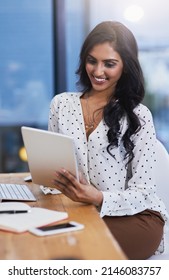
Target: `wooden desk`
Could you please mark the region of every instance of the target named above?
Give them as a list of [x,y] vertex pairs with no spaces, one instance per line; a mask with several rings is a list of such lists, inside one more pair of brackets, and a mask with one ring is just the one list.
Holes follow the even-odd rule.
[[[68,212],[69,218],[68,220],[72,220],[85,224],[85,229],[80,231],[44,237],[37,237],[27,232],[18,234],[7,232],[0,230],[0,260],[25,260],[64,259],[97,260],[109,260],[113,259],[118,260],[126,258],[116,241],[110,233],[107,227],[99,215],[95,207],[91,205],[87,205],[73,202],[62,194],[56,195],[44,195],[36,184],[30,183],[26,183],[32,191],[37,199],[37,202],[29,202],[30,206],[42,207],[59,211],[64,211]],[[0,174],[0,183],[6,182],[7,183],[25,183],[23,178],[30,174],[24,173],[16,173],[12,174]]]

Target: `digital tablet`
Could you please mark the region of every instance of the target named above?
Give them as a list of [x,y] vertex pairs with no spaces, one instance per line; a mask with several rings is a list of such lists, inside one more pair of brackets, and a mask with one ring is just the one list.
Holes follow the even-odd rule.
[[57,133],[35,128],[23,126],[22,125],[21,130],[23,140],[27,155],[29,169],[32,177],[32,181],[37,184],[49,187],[53,187],[52,182],[54,175],[55,171],[60,170],[62,167],[69,171],[78,179],[78,172],[75,151],[74,141],[72,137]]

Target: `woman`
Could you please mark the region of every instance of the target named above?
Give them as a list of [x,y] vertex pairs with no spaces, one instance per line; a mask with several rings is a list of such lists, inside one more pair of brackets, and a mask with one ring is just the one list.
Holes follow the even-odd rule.
[[162,241],[164,225],[168,218],[164,205],[156,195],[153,171],[155,163],[156,138],[154,126],[151,114],[147,107],[141,104],[144,96],[144,84],[142,71],[138,59],[138,50],[136,41],[131,31],[121,23],[109,21],[99,24],[93,29],[84,42],[81,50],[79,67],[77,71],[81,91],[76,93],[63,93],[54,97],[51,103],[49,122],[49,130],[73,136],[75,141],[77,158],[80,175],[80,182],[64,168],[57,172],[53,180],[57,189],[74,201],[95,204],[98,208],[101,216],[117,240],[129,259],[146,259],[156,252],[162,251]]

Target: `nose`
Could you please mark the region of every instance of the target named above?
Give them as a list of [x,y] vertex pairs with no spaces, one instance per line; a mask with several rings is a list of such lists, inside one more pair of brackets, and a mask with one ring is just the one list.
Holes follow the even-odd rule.
[[104,74],[104,65],[101,63],[99,63],[95,65],[94,74],[97,78],[98,77]]

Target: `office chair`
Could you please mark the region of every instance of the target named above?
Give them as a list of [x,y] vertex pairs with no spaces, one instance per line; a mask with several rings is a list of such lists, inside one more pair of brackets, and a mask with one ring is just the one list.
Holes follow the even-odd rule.
[[[155,173],[157,185],[157,193],[159,196],[164,202],[168,212],[169,214],[169,154],[163,145],[160,141],[157,141],[157,151],[156,149],[157,155],[157,163]],[[164,239],[165,246],[165,250],[163,254],[159,255],[154,255],[149,258],[149,260],[160,260],[164,259],[169,260],[169,228]]]

